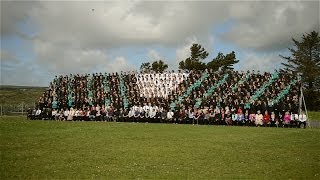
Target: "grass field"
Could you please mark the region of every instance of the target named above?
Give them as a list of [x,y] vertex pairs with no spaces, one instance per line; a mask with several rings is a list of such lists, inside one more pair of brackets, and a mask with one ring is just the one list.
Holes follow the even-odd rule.
[[15,105],[19,104],[23,102],[26,104],[32,104],[37,101],[40,96],[44,93],[46,88],[42,87],[37,87],[19,86],[0,86],[0,101],[2,105]]
[[314,111],[308,111],[308,117],[310,121],[318,121],[319,123],[320,119],[320,112]]
[[0,121],[1,143],[1,172],[0,179],[11,179],[15,178],[26,179],[80,179],[97,178],[120,179],[207,179],[218,178],[228,179],[232,178],[269,179],[320,179],[320,157],[320,129],[294,129],[214,126],[202,126],[162,124],[122,123],[87,122],[28,121],[21,117],[1,117]]

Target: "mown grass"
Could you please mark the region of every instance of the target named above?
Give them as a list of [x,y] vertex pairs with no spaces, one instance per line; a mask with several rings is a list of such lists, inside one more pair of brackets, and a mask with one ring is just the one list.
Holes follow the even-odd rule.
[[264,178],[273,179],[319,179],[320,159],[320,144],[319,140],[320,134],[320,129],[299,129],[236,127],[214,126],[202,126],[163,124],[122,123],[84,122],[29,121],[21,117],[1,117],[0,121],[1,141],[1,172],[0,179],[86,179],[90,178],[117,179],[209,179],[216,178],[220,179],[241,178],[260,179]]
[[320,112],[316,111],[308,111],[308,117],[310,121],[319,121],[320,123]]

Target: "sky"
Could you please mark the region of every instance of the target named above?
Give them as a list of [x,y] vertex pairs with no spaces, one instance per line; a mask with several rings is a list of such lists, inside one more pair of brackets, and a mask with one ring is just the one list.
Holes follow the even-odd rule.
[[160,1],[102,1],[1,1],[1,85],[48,86],[56,75],[95,73],[100,72],[116,72],[138,70],[142,62],[150,62],[161,59],[169,65],[169,70],[177,70],[179,62],[187,58],[190,54],[190,46],[194,43],[199,43],[210,53],[206,61],[210,61],[220,52],[225,54],[235,51],[239,63],[235,65],[235,70],[273,71],[280,68],[283,61],[278,54],[289,55],[288,48],[293,46],[292,38],[299,40],[304,33],[308,33],[314,30],[319,32],[319,1]]

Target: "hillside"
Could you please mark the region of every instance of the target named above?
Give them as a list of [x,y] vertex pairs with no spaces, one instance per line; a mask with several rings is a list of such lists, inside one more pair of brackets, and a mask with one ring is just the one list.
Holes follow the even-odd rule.
[[1,85],[0,88],[0,104],[3,106],[8,106],[17,105],[23,103],[27,105],[33,105],[33,104],[39,97],[45,91],[46,87],[41,87],[21,86],[13,86]]

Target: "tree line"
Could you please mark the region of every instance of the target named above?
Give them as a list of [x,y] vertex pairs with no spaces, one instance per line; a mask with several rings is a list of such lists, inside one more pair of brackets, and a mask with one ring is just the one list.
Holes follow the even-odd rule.
[[[231,52],[225,55],[221,52],[218,53],[217,57],[212,59],[210,62],[206,63],[203,61],[208,57],[209,53],[202,46],[202,45],[194,43],[190,48],[190,57],[187,58],[179,63],[179,69],[182,70],[200,70],[211,69],[215,71],[221,68],[224,70],[229,69],[234,70],[233,65],[239,62],[240,61],[236,59],[236,55],[234,51]],[[149,62],[145,62],[141,64],[140,68],[140,72],[144,73],[153,72],[161,73],[165,71],[168,67],[168,64],[164,63],[164,61],[162,60],[156,60],[158,61]]]

